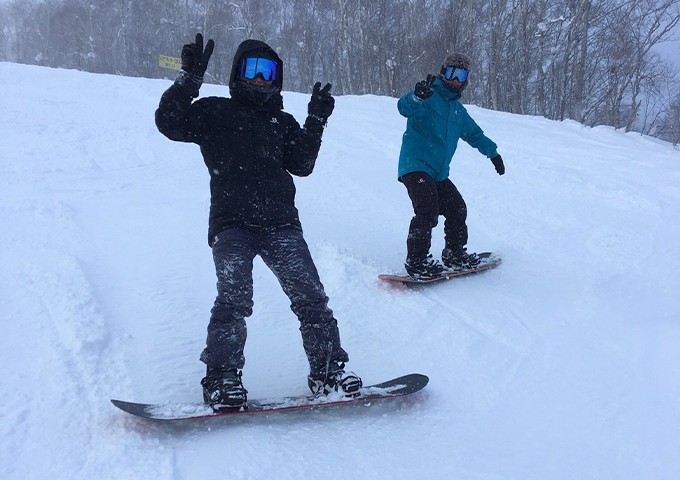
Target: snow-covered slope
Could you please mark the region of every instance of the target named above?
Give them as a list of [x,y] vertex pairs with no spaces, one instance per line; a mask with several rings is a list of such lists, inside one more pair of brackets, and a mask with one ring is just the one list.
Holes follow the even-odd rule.
[[[173,425],[145,423],[114,409],[108,398],[142,401],[199,401],[202,351],[215,285],[211,255],[206,243],[208,176],[196,146],[170,142],[156,131],[152,115],[168,81],[136,79],[0,63],[0,365],[0,479],[294,479],[323,477],[373,479],[449,478],[482,480],[537,479],[678,479],[680,470],[680,152],[669,144],[638,135],[468,107],[473,117],[499,145],[508,173],[499,178],[489,161],[463,144],[454,160],[452,177],[469,204],[470,250],[494,250],[505,258],[501,268],[476,276],[404,292],[378,283],[377,274],[401,269],[411,211],[405,188],[396,181],[396,162],[405,121],[396,111],[396,99],[371,96],[338,98],[313,176],[296,180],[303,226],[339,323],[352,368],[369,384],[408,372],[426,373],[431,379],[426,391],[412,402]],[[250,319],[244,380],[252,398],[305,393],[306,365],[296,321],[273,275],[258,261],[255,268],[255,312]],[[285,108],[303,122],[308,95],[286,93]],[[202,95],[226,95],[226,87],[205,85]],[[442,249],[441,225],[435,230],[433,253]]]

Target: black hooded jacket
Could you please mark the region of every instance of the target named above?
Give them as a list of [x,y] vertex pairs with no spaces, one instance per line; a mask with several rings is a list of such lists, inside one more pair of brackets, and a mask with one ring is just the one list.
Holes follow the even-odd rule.
[[[216,234],[231,226],[241,226],[267,228],[289,225],[301,228],[295,201],[295,187],[292,176],[308,176],[313,170],[320,146],[323,126],[320,120],[308,116],[303,129],[293,116],[283,111],[281,92],[284,65],[277,54],[266,43],[255,40],[245,40],[239,47],[234,57],[230,79],[231,98],[217,97],[206,97],[193,102],[188,89],[177,82],[164,92],[155,115],[156,124],[160,132],[171,140],[198,144],[210,175],[211,200],[208,237],[208,242],[211,246]],[[266,92],[251,88],[237,79],[241,58],[246,54],[274,59],[280,64],[273,90]]]

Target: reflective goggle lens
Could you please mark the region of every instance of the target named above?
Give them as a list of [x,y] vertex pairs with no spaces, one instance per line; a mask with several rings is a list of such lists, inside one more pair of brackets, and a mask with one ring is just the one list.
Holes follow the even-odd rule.
[[240,73],[241,77],[251,80],[257,77],[257,75],[261,75],[265,81],[273,81],[276,79],[277,67],[277,62],[270,59],[258,57],[247,57],[242,60],[241,70]]
[[466,83],[468,76],[468,70],[462,68],[458,68],[451,66],[447,66],[442,73],[445,79],[449,80],[453,80],[455,78],[461,83]]

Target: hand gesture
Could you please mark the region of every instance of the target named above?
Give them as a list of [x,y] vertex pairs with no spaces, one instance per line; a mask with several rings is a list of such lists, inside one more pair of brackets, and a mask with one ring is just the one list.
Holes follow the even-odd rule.
[[308,106],[308,114],[312,116],[316,117],[325,122],[332,113],[334,108],[335,101],[330,92],[332,85],[328,83],[321,89],[321,82],[316,82],[313,88],[312,96]]
[[203,41],[203,35],[197,32],[195,43],[185,44],[182,49],[181,56],[182,70],[183,70],[200,78],[202,78],[207,68],[209,59],[213,52],[214,46],[214,41],[209,39],[204,50]]
[[433,93],[432,86],[436,77],[432,74],[428,74],[427,79],[416,83],[414,93],[416,97],[420,100],[424,100],[430,97]]

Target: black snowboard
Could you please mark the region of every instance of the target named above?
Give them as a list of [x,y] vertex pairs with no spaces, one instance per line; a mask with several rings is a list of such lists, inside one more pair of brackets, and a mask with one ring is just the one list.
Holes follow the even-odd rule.
[[305,396],[287,397],[276,399],[249,400],[247,410],[232,412],[214,412],[212,408],[203,403],[174,403],[152,404],[134,403],[118,400],[110,400],[114,405],[129,414],[153,420],[168,421],[209,418],[279,412],[300,409],[308,409],[320,407],[369,403],[374,401],[400,397],[414,393],[424,388],[430,379],[426,376],[421,374],[410,374],[381,383],[360,388],[358,397],[345,397],[336,393],[321,397]]
[[483,252],[478,254],[481,260],[478,266],[463,270],[457,271],[444,271],[441,275],[434,278],[421,278],[415,277],[405,274],[380,274],[378,278],[387,282],[395,282],[407,284],[424,284],[437,282],[457,277],[478,273],[497,267],[501,262],[501,257],[496,255],[491,252]]

